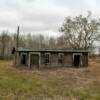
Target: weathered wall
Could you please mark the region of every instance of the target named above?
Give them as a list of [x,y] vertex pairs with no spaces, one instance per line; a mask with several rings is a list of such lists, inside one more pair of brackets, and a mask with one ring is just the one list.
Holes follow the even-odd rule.
[[15,60],[16,66],[20,66],[22,64],[20,63],[21,61],[20,62],[21,58],[20,55],[17,51],[15,54]]
[[83,66],[88,66],[88,53],[83,53],[82,62],[83,60]]
[[59,64],[58,59],[58,53],[52,53],[51,56],[51,64],[56,66],[57,65]]
[[65,53],[64,56],[64,66],[68,67],[73,65],[73,60],[72,62],[73,58],[72,57],[72,53]]
[[[41,61],[41,66],[57,66],[58,64],[58,53],[50,53],[50,64],[45,64],[45,52],[42,52],[41,55],[41,59],[40,57]],[[47,53],[49,53],[48,51]]]
[[[64,63],[63,64],[59,64],[59,57],[58,59],[59,55],[58,57],[59,53],[58,51],[58,53],[56,52],[57,53],[53,52],[51,53],[50,60],[50,64],[47,64],[46,66],[45,61],[45,52],[41,52],[40,57],[40,67],[44,66],[42,67],[48,66],[52,66],[50,67],[55,66],[59,66],[64,67],[62,66],[69,67],[73,66],[73,54],[75,53],[67,53],[69,52],[64,53]],[[82,63],[83,65],[81,66],[88,66],[88,53],[82,53]],[[16,64],[17,66],[21,65],[21,55],[23,52],[19,53],[16,53]],[[29,66],[29,53],[27,53],[27,60],[26,58],[27,62],[27,66]]]

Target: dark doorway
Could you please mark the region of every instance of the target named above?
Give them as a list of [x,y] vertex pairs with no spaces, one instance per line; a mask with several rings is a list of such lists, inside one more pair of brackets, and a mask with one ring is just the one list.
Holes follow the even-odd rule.
[[80,55],[74,55],[74,66],[80,66]]
[[35,66],[39,67],[39,55],[37,54],[31,54],[30,59],[30,64],[31,68]]
[[26,54],[23,54],[21,60],[21,64],[26,65]]
[[50,55],[51,54],[47,53],[45,55],[45,64],[50,64]]
[[59,53],[59,57],[58,61],[59,59],[59,64],[64,64],[64,54],[63,53]]

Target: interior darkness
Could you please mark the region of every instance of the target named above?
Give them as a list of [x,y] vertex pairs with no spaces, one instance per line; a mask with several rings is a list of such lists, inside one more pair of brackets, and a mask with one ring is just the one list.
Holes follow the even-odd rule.
[[74,55],[74,66],[79,66],[80,62],[80,55]]
[[64,55],[59,55],[59,64],[63,64],[64,62]]
[[26,55],[22,55],[21,63],[25,65],[26,63]]

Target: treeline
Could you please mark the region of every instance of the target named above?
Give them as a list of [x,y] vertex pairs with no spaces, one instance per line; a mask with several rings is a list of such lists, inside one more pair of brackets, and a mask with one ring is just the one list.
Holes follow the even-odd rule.
[[[80,15],[73,18],[70,16],[71,17],[66,17],[62,26],[60,29],[60,32],[63,34],[57,38],[49,37],[42,35],[36,35],[29,33],[31,34],[21,34],[20,32],[19,39],[16,38],[18,37],[17,32],[15,33],[10,33],[7,31],[3,31],[0,35],[0,58],[4,59],[5,58],[11,58],[11,51],[14,46],[15,48],[17,44],[18,43],[19,45],[19,47],[35,49],[40,49],[44,48],[49,49],[64,49],[62,48],[69,49],[81,49],[88,50],[88,49],[92,52],[94,49],[95,43],[100,42],[100,19],[96,18],[92,18],[92,13],[90,12],[89,11],[87,16]],[[16,44],[16,41],[19,40],[19,44],[18,41]]]
[[[20,32],[19,39],[19,47],[33,49],[53,49],[57,48],[62,49],[60,48],[65,48],[64,43],[64,38],[65,37],[61,36],[57,38],[49,37],[42,35],[35,35],[30,33],[28,34],[21,34]],[[17,33],[11,33],[7,31],[3,31],[2,33],[1,31],[0,38],[0,58],[3,59],[10,59],[12,56],[11,52],[14,46],[16,48],[17,37]]]

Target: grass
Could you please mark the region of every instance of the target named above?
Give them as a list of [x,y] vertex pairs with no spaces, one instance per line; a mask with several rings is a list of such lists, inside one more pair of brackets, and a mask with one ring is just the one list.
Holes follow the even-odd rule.
[[[100,58],[97,58],[99,59],[89,61],[91,62],[88,68],[79,68],[81,69],[73,68],[64,68],[52,69],[36,70],[22,70],[12,67],[12,62],[10,61],[0,61],[0,100],[35,100],[37,99],[33,97],[41,96],[48,97],[48,99],[45,99],[41,98],[37,100],[49,100],[49,98],[53,98],[50,100],[62,100],[61,97],[66,98],[70,100],[100,100],[100,62],[99,64]],[[54,97],[58,97],[60,99],[58,99]]]

